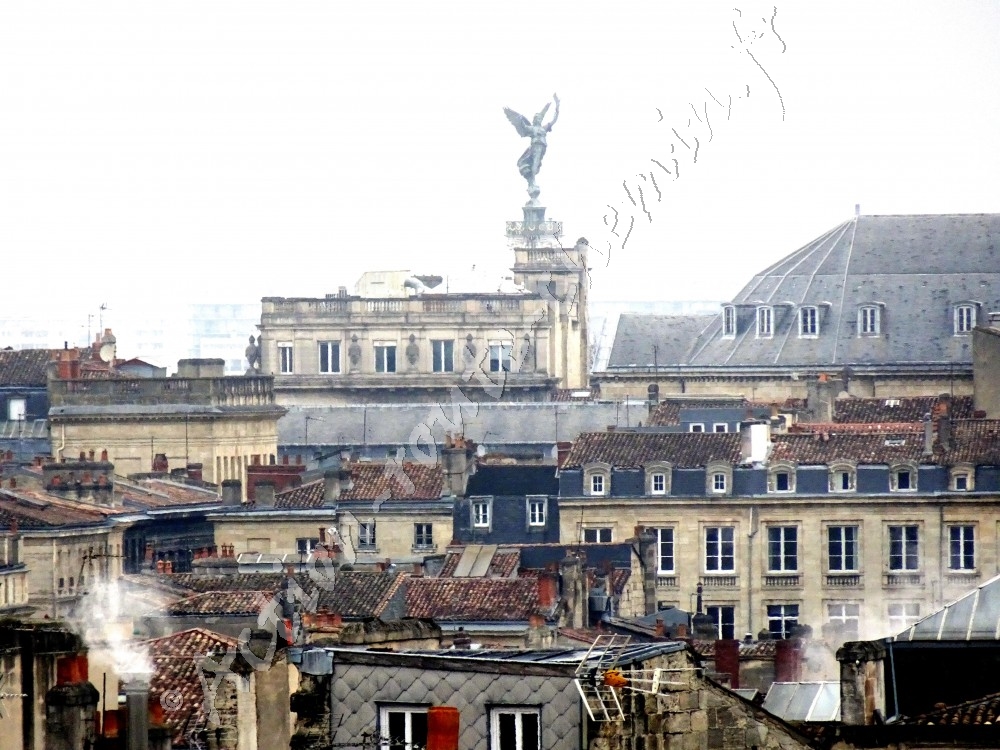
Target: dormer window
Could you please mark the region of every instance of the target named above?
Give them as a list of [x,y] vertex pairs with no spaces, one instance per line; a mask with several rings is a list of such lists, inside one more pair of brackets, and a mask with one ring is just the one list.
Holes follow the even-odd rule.
[[757,307],[757,336],[761,338],[773,336],[773,308],[769,306]]
[[584,470],[584,493],[590,496],[607,496],[610,492],[610,465],[601,463],[588,466]]
[[910,464],[902,464],[891,467],[890,472],[890,490],[896,492],[908,492],[917,490],[917,466]]
[[768,492],[789,493],[795,491],[795,466],[790,464],[779,462],[772,465],[768,471]]
[[853,492],[856,488],[856,470],[853,465],[845,463],[838,463],[830,466],[829,473],[829,492]]
[[975,477],[974,468],[971,464],[953,466],[949,471],[950,487],[952,491],[960,492],[973,491],[975,487],[974,478]]
[[646,494],[653,496],[664,496],[670,494],[671,482],[671,465],[663,462],[657,462],[645,465],[644,470],[646,481]]
[[819,333],[819,323],[818,308],[813,306],[800,308],[799,321],[799,333],[800,337],[817,337]]
[[731,493],[732,477],[732,467],[728,463],[716,462],[712,462],[706,468],[706,494],[711,495],[727,495]]
[[971,304],[960,304],[955,307],[954,312],[954,335],[960,335],[969,334],[976,325],[976,306]]
[[860,336],[880,336],[880,310],[878,306],[870,305],[859,307],[858,318],[858,330]]
[[722,335],[725,337],[734,337],[736,334],[736,307],[729,305],[724,307],[723,312],[723,330]]

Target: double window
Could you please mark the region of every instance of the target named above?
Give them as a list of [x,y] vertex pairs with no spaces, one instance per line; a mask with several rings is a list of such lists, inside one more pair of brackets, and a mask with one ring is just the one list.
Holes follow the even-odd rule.
[[493,708],[490,712],[490,750],[540,750],[540,709],[531,707],[517,708],[504,706]]
[[815,337],[819,335],[818,308],[812,306],[800,308],[799,321],[799,335],[802,337]]
[[427,746],[428,732],[428,718],[426,706],[413,706],[389,705],[380,707],[380,750],[422,750]]
[[848,572],[855,572],[859,570],[858,563],[859,559],[858,548],[859,526],[848,525],[850,526],[831,526],[827,527],[828,552],[828,571],[839,573]]
[[705,567],[706,573],[735,573],[735,528],[728,526],[711,526],[705,528]]
[[895,635],[907,629],[917,621],[920,617],[920,606],[919,602],[890,602],[888,605],[888,617],[891,634]]
[[834,626],[840,638],[845,641],[858,640],[860,636],[860,604],[850,602],[832,602],[827,604],[827,621]]
[[491,501],[488,499],[474,499],[471,504],[472,516],[472,524],[474,528],[481,529],[486,529],[490,528],[491,520]]
[[791,637],[793,629],[798,625],[799,609],[799,604],[771,604],[766,606],[767,612],[768,631],[773,639],[786,639]]
[[675,573],[674,545],[674,529],[669,527],[667,528],[660,528],[656,530],[657,536],[658,568],[659,575]]
[[768,568],[770,572],[794,572],[798,570],[797,563],[797,527],[793,526],[768,527]]
[[432,366],[433,372],[454,372],[454,341],[450,340],[432,340]]
[[546,497],[529,497],[527,499],[528,526],[537,527],[545,526],[546,522],[547,501]]
[[948,527],[949,539],[949,569],[957,571],[972,571],[976,569],[975,548],[975,526],[970,524],[952,525]]
[[414,547],[421,549],[428,549],[434,547],[433,534],[433,525],[430,523],[416,523],[414,526]]
[[878,306],[872,305],[867,305],[859,308],[858,313],[858,331],[860,336],[880,336],[880,310]]
[[647,495],[662,496],[670,494],[671,465],[661,462],[656,462],[645,465],[644,470]]
[[489,367],[491,372],[510,372],[512,368],[512,357],[513,345],[509,343],[494,341],[489,343]]
[[340,342],[323,341],[318,343],[319,372],[324,374],[341,373],[340,347]]
[[610,543],[612,540],[612,528],[584,528],[582,531],[582,543]]
[[359,523],[359,548],[370,550],[376,548],[376,521],[370,521]]
[[710,605],[705,608],[706,615],[710,618],[717,629],[720,639],[731,639],[735,638],[735,606],[731,605]]
[[278,342],[279,373],[284,374],[292,374],[294,371],[294,350],[292,342]]
[[392,373],[396,372],[396,344],[393,342],[375,341],[374,346],[375,373]]
[[605,496],[610,494],[610,465],[602,463],[588,465],[584,470],[584,493],[591,496]]
[[757,336],[762,338],[773,336],[773,308],[769,306],[757,307]]
[[712,495],[729,494],[732,478],[732,470],[730,465],[716,462],[713,462],[706,467],[706,488],[707,494]]
[[319,543],[319,538],[298,538],[296,541],[296,553],[302,555],[309,555]]
[[962,304],[956,306],[954,310],[954,331],[955,335],[961,335],[970,333],[976,325],[976,309],[975,305],[969,304]]
[[894,525],[888,527],[889,537],[889,571],[915,571],[919,569],[919,527],[915,525]]

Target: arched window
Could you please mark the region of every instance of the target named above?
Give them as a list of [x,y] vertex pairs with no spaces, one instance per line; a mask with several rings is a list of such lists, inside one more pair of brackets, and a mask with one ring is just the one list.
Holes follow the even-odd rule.
[[890,467],[890,489],[894,492],[911,492],[917,490],[917,485],[918,473],[916,464],[908,462],[894,465]]
[[610,487],[611,465],[603,463],[595,463],[584,466],[584,481],[583,490],[585,495],[592,496],[606,496],[610,495]]
[[706,494],[710,495],[728,495],[732,493],[732,467],[730,464],[721,462],[711,462],[706,467]]
[[795,491],[796,481],[796,472],[795,465],[788,462],[781,461],[772,463],[768,470],[768,491],[779,493],[790,493]]
[[841,461],[833,463],[829,466],[829,492],[852,492],[856,490],[856,467],[853,463]]
[[653,462],[645,465],[644,469],[646,490],[646,494],[654,496],[662,496],[669,495],[671,491],[671,474],[672,468],[670,464],[665,462]]

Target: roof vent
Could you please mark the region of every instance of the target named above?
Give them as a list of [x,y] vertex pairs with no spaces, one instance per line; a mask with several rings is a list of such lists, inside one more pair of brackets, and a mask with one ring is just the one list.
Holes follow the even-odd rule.
[[884,443],[886,447],[901,447],[906,445],[906,440],[897,438],[887,438]]
[[901,404],[899,399],[891,398],[893,399],[885,399],[885,407],[897,407]]

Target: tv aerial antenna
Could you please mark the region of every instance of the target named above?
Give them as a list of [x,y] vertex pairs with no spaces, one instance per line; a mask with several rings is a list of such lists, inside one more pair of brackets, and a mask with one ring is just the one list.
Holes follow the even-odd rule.
[[609,722],[626,719],[621,697],[623,690],[652,695],[662,695],[666,687],[687,687],[688,682],[670,682],[665,679],[667,673],[697,671],[698,667],[669,669],[664,668],[644,669],[620,668],[619,664],[631,640],[631,636],[615,635],[598,635],[576,668],[574,681],[588,715],[594,722]]

